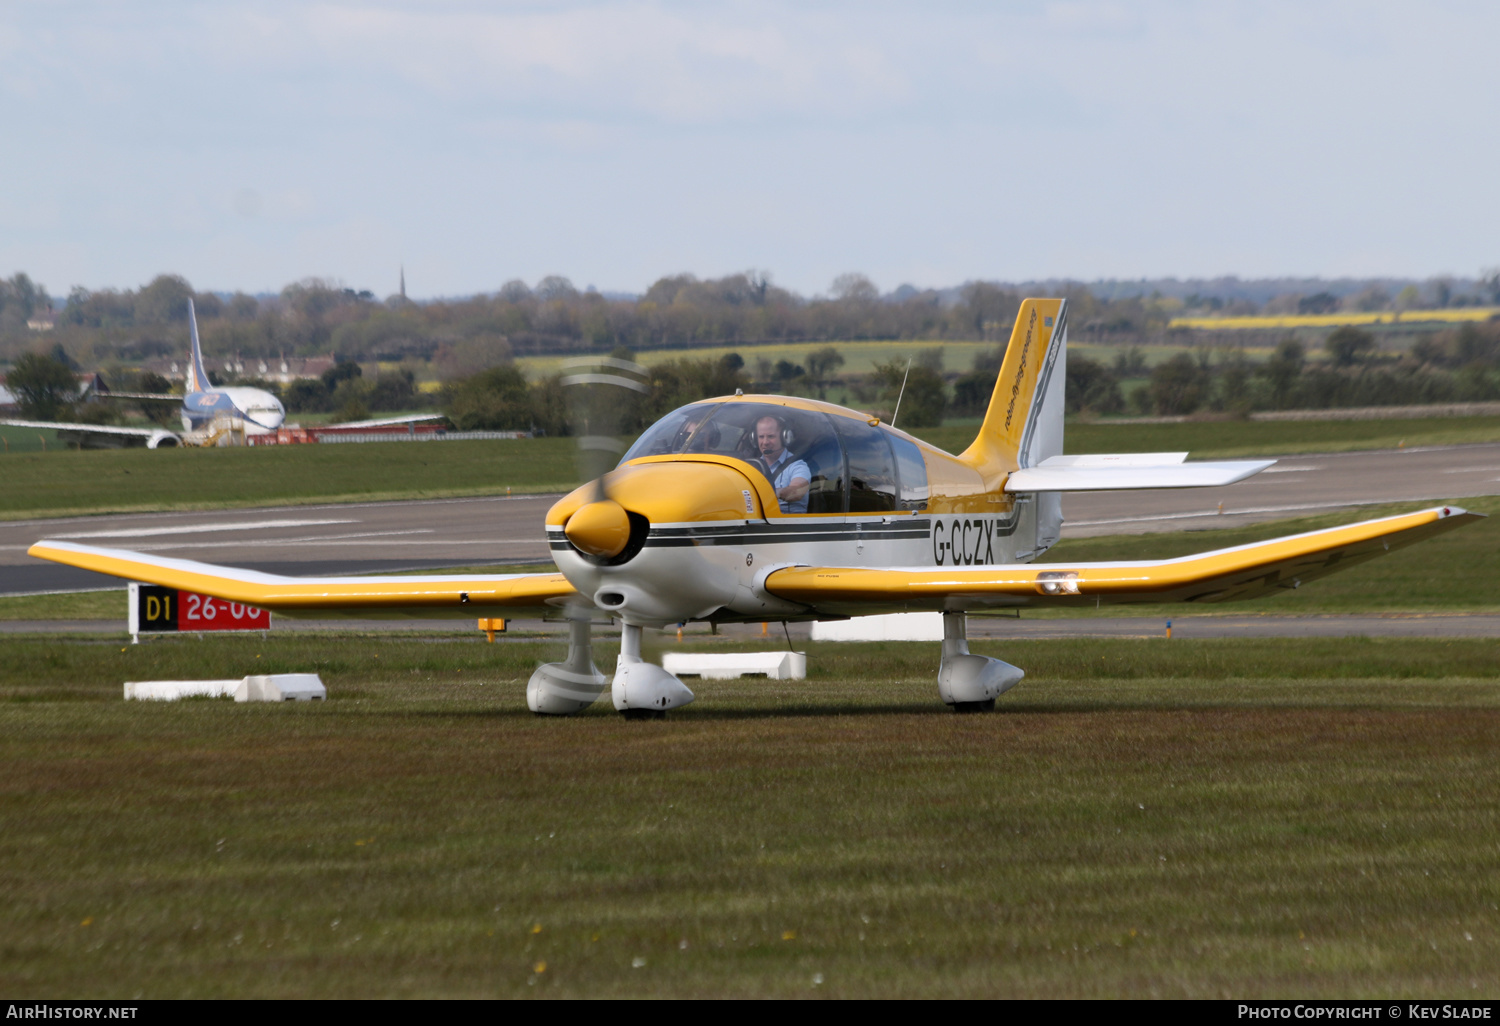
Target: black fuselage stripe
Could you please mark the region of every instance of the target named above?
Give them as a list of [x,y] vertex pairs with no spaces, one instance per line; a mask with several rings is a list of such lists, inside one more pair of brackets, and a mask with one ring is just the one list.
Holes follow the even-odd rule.
[[[644,546],[650,548],[771,544],[872,542],[902,540],[926,541],[929,536],[926,532],[907,532],[874,535],[868,534],[857,538],[823,535],[786,535],[773,538],[749,536],[717,536],[700,538],[686,537],[648,537]],[[549,543],[549,549],[561,551],[572,549],[571,544],[565,540],[554,540]]]

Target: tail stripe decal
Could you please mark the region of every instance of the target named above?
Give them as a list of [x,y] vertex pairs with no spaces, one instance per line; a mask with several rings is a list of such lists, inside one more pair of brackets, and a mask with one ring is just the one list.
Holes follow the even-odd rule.
[[1004,425],[1007,430],[1011,427],[1016,404],[1025,380],[1025,374],[1036,329],[1037,310],[1034,305],[1031,310],[1030,324],[1028,324],[1015,376],[1011,388]]

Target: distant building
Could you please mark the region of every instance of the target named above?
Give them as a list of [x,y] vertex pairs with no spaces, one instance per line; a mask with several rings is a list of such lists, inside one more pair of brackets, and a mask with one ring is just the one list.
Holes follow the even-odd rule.
[[49,309],[42,311],[37,311],[33,317],[27,321],[27,328],[33,331],[42,332],[53,330],[55,324],[53,311]]

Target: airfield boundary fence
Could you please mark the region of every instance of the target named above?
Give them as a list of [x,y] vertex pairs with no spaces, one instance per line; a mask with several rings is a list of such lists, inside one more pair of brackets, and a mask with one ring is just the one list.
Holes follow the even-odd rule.
[[532,433],[519,431],[450,431],[409,434],[404,432],[364,432],[358,433],[330,432],[320,433],[318,439],[319,444],[340,443],[355,443],[401,441],[468,440],[513,440],[533,437]]

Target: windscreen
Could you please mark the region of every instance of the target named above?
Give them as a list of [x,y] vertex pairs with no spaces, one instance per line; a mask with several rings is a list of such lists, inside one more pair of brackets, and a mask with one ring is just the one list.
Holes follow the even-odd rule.
[[666,455],[700,450],[687,448],[690,437],[715,409],[717,404],[699,403],[680,408],[668,414],[645,431],[625,454],[621,461],[622,465],[634,459],[650,456]]
[[740,459],[765,476],[777,493],[782,513],[842,513],[844,509],[844,457],[828,416],[823,413],[762,403],[728,402],[695,404],[676,410],[651,427],[626,454],[621,463],[647,456],[678,454],[712,454]]

